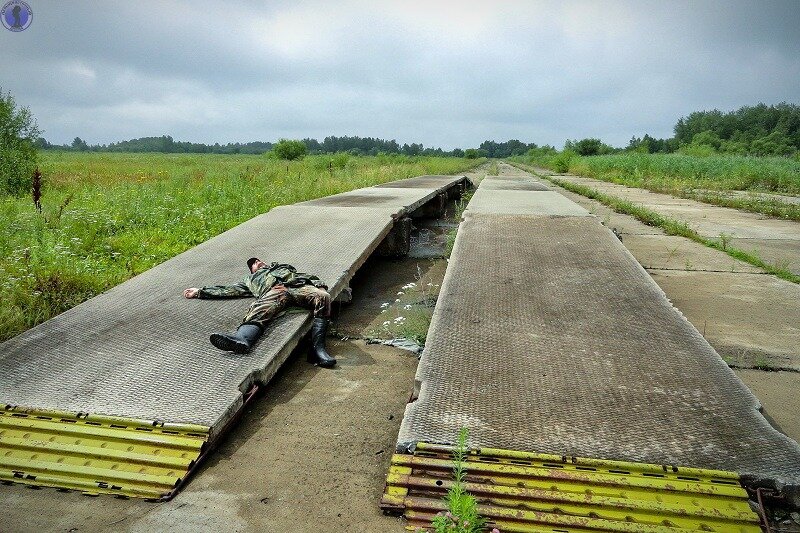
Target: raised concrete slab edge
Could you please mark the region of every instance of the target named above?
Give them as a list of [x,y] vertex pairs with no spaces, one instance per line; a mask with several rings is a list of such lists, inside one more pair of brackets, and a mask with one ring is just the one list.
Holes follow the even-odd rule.
[[[179,296],[183,287],[226,280],[210,278],[209,272],[237,272],[244,257],[263,255],[265,249],[273,252],[272,258],[292,263],[302,270],[317,273],[330,284],[334,298],[392,227],[394,209],[349,208],[294,205],[276,208],[193,248],[54,318],[0,345],[0,361],[6,370],[0,378],[0,402],[37,409],[53,409],[174,422],[198,423],[212,426],[212,432],[222,427],[241,406],[242,395],[253,382],[264,383],[271,378],[309,327],[308,313],[288,314],[278,319],[246,363],[250,371],[243,375],[230,374],[230,362],[223,361],[225,356],[207,345],[207,333],[216,329],[231,329],[249,303],[238,301],[186,301]],[[132,389],[138,393],[148,390],[147,382],[168,382],[184,374],[203,382],[202,374],[220,375],[222,380],[235,378],[235,385],[218,405],[199,409],[199,416],[187,416],[174,406],[181,400],[170,393],[180,381],[160,387],[171,405],[161,409],[141,409],[141,393],[130,400],[136,406],[129,410],[118,408],[125,401],[118,392]],[[187,323],[176,319],[190,315],[193,327],[182,327],[178,331],[158,330],[141,346],[130,346],[108,351],[100,368],[91,368],[98,363],[89,345],[116,332],[113,325],[114,303],[131,301],[161,309],[174,309],[173,313],[157,313],[128,321],[128,335],[134,329]],[[285,250],[286,236],[298,216],[324,220],[326,229],[341,228],[342,238],[351,243],[360,231],[367,240],[359,252],[333,271],[329,267],[333,249],[319,253],[325,264],[313,260],[308,252],[317,242],[332,243],[325,231],[309,230],[309,239],[298,248]],[[166,349],[178,349],[188,361],[203,359],[203,372],[182,368],[170,378],[145,357],[139,366],[133,365],[110,383],[103,380],[113,375],[120,361],[131,361],[131,350],[146,354]],[[46,355],[48,348],[51,353],[75,355],[72,368],[84,366],[85,384],[70,393],[64,390],[69,381],[69,364],[59,364],[56,357],[48,358],[49,364],[19,365],[31,351]],[[89,399],[104,387],[104,400],[97,404]],[[93,315],[92,328],[87,332],[82,316]],[[430,198],[436,193],[417,189],[417,195]],[[326,214],[336,213],[339,220],[327,220]],[[201,405],[203,391],[193,401]],[[372,220],[372,224],[363,224],[362,218]],[[182,272],[176,283],[174,272]],[[148,285],[158,290],[141,290]],[[222,358],[223,367],[215,369]],[[198,334],[198,326],[207,332]],[[351,227],[355,214],[358,221]],[[452,184],[463,179],[452,178]],[[54,400],[49,395],[61,396]],[[157,337],[166,337],[163,343]]]

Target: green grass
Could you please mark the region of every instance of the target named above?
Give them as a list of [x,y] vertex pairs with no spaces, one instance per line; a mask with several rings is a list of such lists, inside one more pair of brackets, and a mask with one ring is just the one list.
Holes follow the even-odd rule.
[[766,263],[756,255],[729,246],[730,237],[722,233],[719,240],[705,238],[692,229],[684,222],[663,216],[652,210],[622,199],[607,195],[589,187],[572,183],[553,176],[542,176],[563,188],[589,198],[597,200],[618,212],[630,215],[648,225],[661,228],[669,235],[681,236],[715,249],[722,251],[739,260],[746,262],[782,279],[795,283],[800,283],[800,277],[787,269],[782,267]]
[[427,174],[448,174],[462,172],[484,160],[395,156],[349,157],[330,162],[338,156],[311,156],[299,161],[288,162],[252,155],[71,153],[43,152],[39,158],[45,181],[42,214],[37,213],[31,197],[0,197],[0,341],[5,340],[121,282],[271,208],[398,179]]
[[500,172],[498,162],[496,161],[492,161],[489,166],[488,170],[487,171],[487,175],[494,176],[498,176]]
[[680,154],[649,154],[625,153],[611,155],[584,157],[574,155],[565,162],[562,154],[533,157],[522,156],[511,159],[518,163],[539,166],[560,172],[568,172],[583,176],[628,186],[637,187],[722,206],[740,209],[785,219],[800,221],[800,206],[775,199],[755,196],[738,197],[727,194],[731,191],[747,191],[757,193],[776,193],[800,195],[800,161],[779,157],[713,156],[702,157]]

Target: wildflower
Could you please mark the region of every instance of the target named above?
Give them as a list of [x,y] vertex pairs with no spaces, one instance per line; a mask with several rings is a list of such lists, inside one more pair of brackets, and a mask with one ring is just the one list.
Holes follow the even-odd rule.
[[500,533],[500,530],[497,528],[493,528],[490,533]]
[[390,304],[389,302],[386,302],[382,303],[380,307],[383,308],[385,308],[389,306]]
[[412,307],[412,305],[408,304],[409,305],[405,305],[404,308],[406,310],[410,310]]
[[402,295],[405,293],[401,291],[396,294],[398,295]]
[[385,321],[384,323],[383,321],[383,326],[388,326],[390,323],[390,321]]
[[396,299],[395,302],[398,303],[402,300],[399,299]]

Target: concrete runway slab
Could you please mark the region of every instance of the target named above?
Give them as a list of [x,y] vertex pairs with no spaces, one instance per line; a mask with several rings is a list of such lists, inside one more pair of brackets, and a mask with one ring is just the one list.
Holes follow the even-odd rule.
[[730,239],[730,246],[755,255],[767,262],[777,266],[785,268],[797,274],[800,274],[800,239],[775,239],[753,238],[739,238],[735,237]]
[[757,367],[800,370],[800,286],[773,276],[746,273],[655,270],[649,270],[651,276],[669,296],[672,302],[697,328],[729,364],[741,367]]
[[552,191],[532,191],[492,190],[479,187],[474,194],[467,207],[466,212],[473,214],[487,213],[498,214],[540,216],[591,216],[586,210],[557,193]]
[[763,273],[761,269],[732,257],[719,251],[682,237],[662,235],[623,235],[623,244],[638,258],[647,258],[641,262],[645,268],[667,270]]
[[800,419],[797,415],[800,411],[800,394],[796,394],[800,389],[800,373],[795,372],[777,371],[768,372],[751,369],[736,369],[735,373],[762,402],[765,407],[764,414],[779,430],[790,437],[800,435]]
[[402,216],[412,212],[430,200],[439,192],[439,188],[424,188],[420,187],[408,188],[387,188],[369,187],[295,204],[297,206],[324,206],[372,208],[384,208],[392,211],[394,216]]
[[453,443],[460,427],[470,427],[470,445],[592,457],[735,470],[750,478],[800,483],[800,446],[771,427],[759,412],[759,403],[696,329],[674,309],[661,290],[607,228],[602,227],[594,217],[545,217],[492,215],[467,211],[459,232],[417,374],[415,400],[408,405],[397,443],[401,451],[419,441]]
[[559,179],[590,187],[601,192],[636,203],[669,217],[685,222],[702,236],[711,239],[720,239],[723,235],[732,240],[732,246],[752,253],[757,251],[758,256],[769,263],[786,268],[796,274],[800,274],[800,223],[792,221],[767,217],[763,215],[740,210],[712,205],[693,200],[678,198],[669,195],[577,176],[558,176]]
[[429,188],[437,189],[437,193],[447,189],[457,183],[466,179],[466,176],[434,175],[421,176],[389,182],[374,186],[373,188],[420,188],[424,189]]
[[541,182],[532,178],[526,179],[507,179],[490,176],[483,179],[480,184],[480,189],[503,190],[517,190],[540,191],[549,191],[551,189]]

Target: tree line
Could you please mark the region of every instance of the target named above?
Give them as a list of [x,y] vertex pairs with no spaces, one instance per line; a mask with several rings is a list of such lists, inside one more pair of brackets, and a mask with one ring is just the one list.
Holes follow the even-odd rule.
[[[400,154],[414,156],[467,157],[471,158],[486,157],[500,158],[523,154],[532,148],[538,148],[534,142],[528,144],[513,139],[505,142],[485,141],[477,148],[445,150],[439,148],[425,147],[422,143],[401,144],[396,141],[370,137],[348,136],[328,136],[321,141],[311,138],[306,138],[299,141],[305,146],[305,154],[314,155],[318,154],[347,153],[354,155]],[[52,144],[42,137],[36,138],[34,145],[37,149],[85,152],[150,152],[173,153],[257,154],[261,154],[274,150],[276,143],[261,141],[245,143],[209,144],[175,141],[171,136],[165,135],[158,137],[145,137],[112,143],[91,145],[78,136],[68,145]]]

